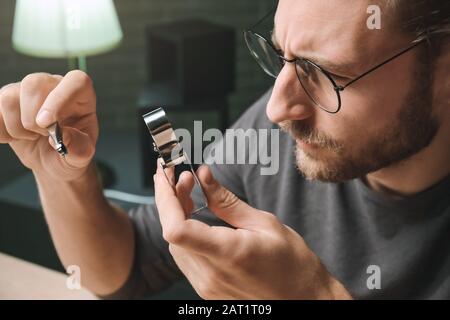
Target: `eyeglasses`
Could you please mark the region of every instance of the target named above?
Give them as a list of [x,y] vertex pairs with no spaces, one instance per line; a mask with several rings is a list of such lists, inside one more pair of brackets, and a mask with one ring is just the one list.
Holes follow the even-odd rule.
[[250,52],[264,71],[273,78],[277,78],[286,63],[293,63],[295,66],[296,73],[301,86],[307,95],[314,104],[326,112],[334,114],[340,111],[342,103],[341,92],[351,85],[365,76],[407,52],[424,42],[425,38],[417,40],[410,46],[370,69],[343,85],[338,85],[332,74],[317,64],[305,58],[286,59],[280,51],[272,43],[263,36],[251,30],[255,28],[266,19],[274,13],[274,9],[256,23],[253,27],[244,31],[244,38]]

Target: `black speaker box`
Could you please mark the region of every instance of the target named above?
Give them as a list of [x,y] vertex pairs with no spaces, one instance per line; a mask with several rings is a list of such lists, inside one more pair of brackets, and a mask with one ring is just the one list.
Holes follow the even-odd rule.
[[235,90],[235,33],[233,28],[219,25],[197,19],[191,19],[146,28],[148,77],[149,83],[166,85],[174,89],[180,96],[183,104],[205,99],[226,96]]

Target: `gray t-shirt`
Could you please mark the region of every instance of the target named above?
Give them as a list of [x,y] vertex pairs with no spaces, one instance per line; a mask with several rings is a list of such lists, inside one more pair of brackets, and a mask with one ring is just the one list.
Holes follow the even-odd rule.
[[[253,207],[273,213],[285,224],[297,231],[305,240],[308,245],[319,257],[330,273],[340,281],[356,299],[450,299],[450,176],[428,189],[414,196],[393,200],[371,190],[359,178],[341,183],[325,183],[305,180],[298,172],[295,164],[294,141],[289,135],[280,132],[280,168],[277,175],[261,176],[260,165],[212,165],[211,168],[217,180],[234,193]],[[168,250],[168,245],[163,239],[158,215],[155,206],[142,206],[129,211],[136,233],[136,257],[133,270],[126,285],[108,298],[133,298],[160,291],[177,281],[183,276],[175,264]],[[266,117],[265,108],[270,94],[270,90],[258,101],[234,124],[233,128],[267,128],[278,128]],[[209,211],[196,216],[210,224],[222,224]]]

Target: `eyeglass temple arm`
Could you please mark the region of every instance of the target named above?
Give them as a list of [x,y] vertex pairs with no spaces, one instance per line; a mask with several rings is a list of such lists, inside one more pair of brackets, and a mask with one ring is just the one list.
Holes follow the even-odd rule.
[[380,64],[372,68],[360,75],[343,86],[338,86],[336,89],[340,91],[344,90],[347,87],[365,76],[375,70],[381,67],[400,56],[405,53],[411,50],[422,43],[426,39],[424,39],[417,42],[411,46],[401,51],[387,60]]

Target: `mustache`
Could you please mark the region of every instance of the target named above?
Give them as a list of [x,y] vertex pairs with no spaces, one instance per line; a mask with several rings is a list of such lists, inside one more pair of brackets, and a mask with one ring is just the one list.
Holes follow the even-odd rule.
[[283,131],[289,134],[296,140],[300,140],[305,143],[317,145],[319,147],[335,150],[341,149],[343,145],[336,140],[316,130],[306,123],[301,121],[295,121],[287,120],[278,124]]

